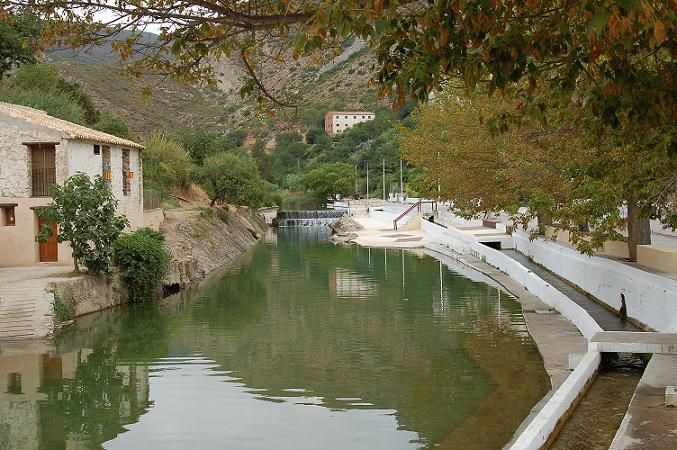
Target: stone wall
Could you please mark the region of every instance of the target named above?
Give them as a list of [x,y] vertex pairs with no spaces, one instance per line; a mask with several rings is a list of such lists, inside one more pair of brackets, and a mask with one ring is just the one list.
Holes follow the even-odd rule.
[[[222,208],[218,207],[187,211],[167,211],[167,219],[161,228],[172,256],[169,271],[163,282],[164,286],[184,286],[201,279],[238,258],[256,244],[257,240],[263,235],[266,225],[250,208],[239,207]],[[51,283],[47,288],[64,302],[74,306],[75,317],[117,306],[127,302],[127,292],[118,276],[96,276],[85,275]]]

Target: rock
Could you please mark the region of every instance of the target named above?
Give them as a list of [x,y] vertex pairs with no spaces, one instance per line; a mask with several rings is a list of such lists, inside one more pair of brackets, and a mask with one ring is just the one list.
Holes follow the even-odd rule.
[[333,234],[330,240],[334,243],[347,245],[352,243],[357,236],[355,232],[364,228],[349,216],[345,216],[330,226]]

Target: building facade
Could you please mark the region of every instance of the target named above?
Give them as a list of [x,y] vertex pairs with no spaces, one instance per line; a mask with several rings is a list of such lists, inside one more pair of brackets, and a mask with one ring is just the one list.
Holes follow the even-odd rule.
[[0,266],[23,266],[43,262],[48,262],[68,265],[72,264],[71,252],[67,243],[59,243],[53,238],[47,243],[37,244],[35,238],[41,225],[35,211],[51,202],[50,187],[54,184],[62,185],[67,178],[79,172],[85,173],[91,178],[102,176],[118,202],[118,213],[126,216],[132,230],[143,226],[143,192],[141,152],[143,145],[52,117],[42,111],[22,106],[0,103]]
[[325,131],[330,135],[336,135],[342,133],[348,129],[352,128],[356,124],[368,121],[374,119],[375,115],[373,112],[365,111],[352,112],[348,111],[343,111],[341,112],[328,112],[325,116]]

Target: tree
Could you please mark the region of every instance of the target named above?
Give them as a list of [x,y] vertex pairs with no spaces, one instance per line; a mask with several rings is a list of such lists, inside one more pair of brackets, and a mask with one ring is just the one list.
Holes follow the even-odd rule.
[[193,169],[193,165],[188,153],[181,144],[161,134],[154,134],[151,138],[146,141],[143,153],[143,164],[144,178],[158,183],[165,189],[177,187],[185,187],[190,183],[190,179]]
[[222,201],[240,205],[259,206],[263,199],[264,191],[264,183],[260,176],[256,162],[250,157],[236,155],[231,153],[221,153],[207,158],[199,172],[200,181],[210,197],[212,206],[218,201]]
[[302,179],[302,183],[305,189],[313,192],[324,201],[330,197],[336,201],[338,195],[346,196],[352,194],[354,189],[355,177],[354,167],[350,164],[344,163],[331,163],[324,164],[308,172]]
[[[271,94],[256,74],[256,59],[281,55],[274,42],[298,56],[330,48],[342,37],[358,36],[368,41],[377,59],[377,79],[382,93],[392,93],[403,99],[408,93],[424,102],[432,90],[440,90],[450,78],[461,78],[470,88],[480,82],[488,84],[489,91],[510,89],[517,81],[525,81],[523,111],[535,113],[542,109],[531,94],[539,83],[570,97],[582,85],[589,85],[587,100],[597,105],[594,118],[604,125],[613,125],[625,114],[646,124],[671,117],[675,98],[674,41],[676,20],[672,0],[648,0],[565,2],[557,0],[524,0],[512,2],[476,0],[367,2],[361,1],[252,0],[226,3],[214,0],[187,0],[178,7],[174,0],[98,2],[35,0],[4,0],[11,11],[34,10],[50,20],[44,37],[77,46],[126,31],[130,34],[113,46],[129,63],[134,74],[150,67],[183,79],[215,79],[211,61],[234,54],[240,57],[248,77],[241,92],[254,93],[262,98]],[[151,23],[162,29],[156,42],[144,42],[142,33]],[[92,23],[92,18],[104,12],[121,19]],[[141,48],[147,50],[143,58],[129,58]]]
[[198,165],[202,165],[204,160],[210,156],[223,152],[231,150],[234,148],[232,141],[218,134],[202,130],[187,129],[178,133],[177,139],[189,153],[194,164]]
[[132,134],[124,120],[120,117],[109,113],[103,113],[98,121],[94,124],[93,128],[99,131],[123,138],[132,140],[136,138]]
[[[414,115],[412,128],[399,127],[399,135],[405,159],[424,169],[419,188],[427,195],[452,200],[455,213],[465,217],[474,217],[491,212],[507,212],[526,229],[531,218],[537,218],[540,234],[553,219],[570,230],[572,241],[580,251],[591,255],[607,240],[623,239],[622,232],[627,228],[630,257],[635,259],[637,245],[650,243],[649,218],[660,218],[664,225],[677,225],[673,198],[677,169],[677,162],[668,155],[668,143],[658,140],[665,132],[657,132],[652,135],[631,132],[625,126],[599,143],[599,137],[585,121],[578,105],[571,104],[572,112],[561,105],[548,114],[548,127],[537,122],[524,120],[519,128],[512,127],[503,134],[492,136],[481,122],[481,118],[513,108],[511,98],[488,98],[480,92],[470,95],[461,89],[449,89],[434,102],[424,106]],[[518,213],[519,206],[530,206],[526,213]]]
[[72,252],[75,270],[79,272],[80,264],[93,273],[109,273],[114,242],[128,223],[125,217],[116,215],[117,200],[107,188],[104,179],[98,176],[92,181],[85,173],[77,173],[66,180],[62,188],[56,184],[52,190],[52,201],[48,206],[37,211],[38,216],[46,223],[36,239],[44,243],[53,233],[49,223],[56,223],[57,231],[56,238],[58,242],[69,242]]
[[9,15],[3,15],[0,9],[0,79],[8,73],[13,68],[18,65],[28,63],[36,63],[42,27],[40,19],[33,14],[28,13],[24,14]]

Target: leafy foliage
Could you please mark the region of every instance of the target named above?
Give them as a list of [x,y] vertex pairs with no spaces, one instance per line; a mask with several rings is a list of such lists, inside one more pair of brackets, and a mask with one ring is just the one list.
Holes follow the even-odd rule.
[[35,63],[37,60],[37,54],[42,26],[38,17],[31,13],[23,14],[12,15],[0,15],[0,79],[10,71],[14,66],[27,63]]
[[134,140],[136,139],[132,132],[129,129],[127,125],[121,117],[108,113],[101,114],[99,119],[93,126],[94,129],[119,137],[126,139]]
[[[104,179],[97,176],[93,182],[86,174],[77,173],[66,180],[62,188],[56,184],[52,189],[52,201],[47,207],[37,210],[38,216],[47,223],[56,223],[58,229],[56,237],[58,242],[69,242],[77,272],[81,264],[93,273],[110,273],[113,244],[124,227],[128,224],[126,218],[116,215],[117,200],[107,188]],[[41,242],[45,242],[52,234],[51,228],[45,223],[37,238]]]
[[55,295],[54,298],[53,305],[54,313],[58,322],[64,322],[73,319],[75,313],[75,309],[73,305],[69,303],[63,301],[59,296]]
[[263,199],[264,191],[264,183],[260,176],[256,163],[252,158],[231,153],[221,153],[207,158],[199,171],[198,177],[210,198],[212,207],[218,201],[222,201],[240,205],[259,206]]
[[77,84],[65,80],[53,67],[43,64],[24,64],[9,78],[0,83],[0,101],[23,105],[46,111],[49,115],[80,124],[86,125],[117,136],[130,139],[134,138],[123,121],[118,117],[108,113],[101,113],[90,96],[83,92]]
[[136,302],[144,301],[154,298],[160,290],[161,282],[168,270],[171,255],[164,245],[164,236],[160,233],[148,228],[143,228],[131,233],[124,234],[118,238],[114,245],[113,258],[115,264],[119,270],[121,278],[125,284],[130,300]]
[[166,190],[177,187],[186,187],[190,182],[190,178],[193,170],[193,166],[188,153],[180,143],[160,134],[155,134],[145,142],[145,149],[143,153],[143,167],[145,179],[157,182]]
[[347,196],[353,194],[355,181],[355,171],[352,165],[344,163],[328,163],[320,166],[312,170],[305,175],[301,181],[305,188],[313,192],[324,201],[329,197],[336,199],[337,195]]

